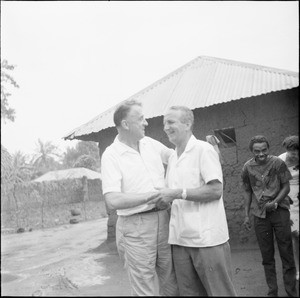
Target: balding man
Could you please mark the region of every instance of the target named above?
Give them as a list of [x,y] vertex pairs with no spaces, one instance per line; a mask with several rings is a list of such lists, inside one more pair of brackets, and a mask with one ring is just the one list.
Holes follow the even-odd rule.
[[173,151],[154,139],[145,136],[145,128],[148,124],[144,117],[141,104],[134,100],[123,102],[114,112],[114,120],[118,133],[114,141],[104,152],[102,158],[102,183],[104,196],[108,207],[117,210],[118,218],[116,226],[116,239],[118,251],[128,271],[132,295],[151,296],[158,294],[155,285],[156,274],[159,282],[159,296],[175,296],[179,294],[172,262],[171,248],[168,243],[169,211],[170,205],[166,204],[160,208],[156,208],[154,204],[146,204],[158,194],[155,188],[163,187],[165,170],[163,164],[167,162],[170,155]]

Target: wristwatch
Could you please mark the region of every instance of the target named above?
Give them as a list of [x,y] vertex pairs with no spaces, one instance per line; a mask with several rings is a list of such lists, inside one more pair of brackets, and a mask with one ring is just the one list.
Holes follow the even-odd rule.
[[185,187],[182,192],[181,197],[183,200],[186,200],[187,196],[187,193]]

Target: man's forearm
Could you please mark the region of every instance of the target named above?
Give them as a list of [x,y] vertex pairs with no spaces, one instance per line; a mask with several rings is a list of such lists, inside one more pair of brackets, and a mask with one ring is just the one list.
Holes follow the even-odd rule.
[[114,209],[112,210],[121,209],[125,209],[135,207],[144,204],[145,204],[158,192],[138,193],[140,194],[132,193],[111,192],[104,195],[105,200],[109,209]]
[[208,202],[220,199],[222,195],[223,191],[223,187],[221,182],[214,182],[203,185],[202,187],[198,188],[191,189],[187,189],[187,200],[191,201],[200,202]]
[[[207,202],[217,200],[221,198],[223,190],[222,189],[222,183],[216,180],[214,180],[200,187],[196,188],[187,188],[186,191],[187,196],[186,199],[188,201],[203,202]],[[155,200],[156,201],[160,199],[161,199],[166,202],[170,202],[176,199],[181,199],[183,190],[182,188],[177,188],[179,189],[164,189],[160,191],[161,193],[160,197]]]
[[289,182],[284,184],[283,185],[280,191],[276,197],[273,201],[273,202],[278,204],[287,196],[290,191],[290,187]]
[[245,198],[245,216],[248,217],[249,217],[250,209],[252,201],[252,193],[248,191],[245,191],[244,200]]

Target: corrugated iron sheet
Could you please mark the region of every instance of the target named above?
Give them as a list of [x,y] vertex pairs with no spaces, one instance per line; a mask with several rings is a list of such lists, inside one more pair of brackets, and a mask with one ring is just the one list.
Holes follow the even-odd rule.
[[[144,113],[147,119],[163,115],[170,106],[175,105],[183,105],[187,106],[191,109],[207,107],[212,105],[273,92],[283,90],[294,88],[299,86],[299,73],[288,71],[256,65],[229,60],[203,56],[200,56],[139,92],[127,99],[135,98],[143,103]],[[98,132],[106,128],[114,126],[113,119],[113,114],[116,106],[114,106],[87,123],[73,130],[64,137],[66,139],[73,139],[85,135]]]

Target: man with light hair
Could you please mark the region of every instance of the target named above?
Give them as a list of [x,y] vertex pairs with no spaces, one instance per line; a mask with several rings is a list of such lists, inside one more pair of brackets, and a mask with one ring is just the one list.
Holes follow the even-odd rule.
[[232,281],[231,255],[230,251],[228,229],[222,195],[223,191],[223,181],[221,165],[218,154],[212,145],[204,141],[197,140],[192,132],[194,120],[193,112],[185,106],[172,106],[164,116],[164,129],[171,143],[175,145],[176,149],[169,159],[166,179],[168,188],[160,189],[160,195],[152,200],[158,206],[172,203],[170,224],[169,239],[172,249],[175,271],[179,288],[180,296],[237,296]]
[[[169,157],[174,150],[168,148],[156,140],[145,136],[145,128],[148,124],[144,117],[141,103],[131,100],[123,103],[117,108],[114,114],[114,121],[118,134],[114,141],[104,152],[102,158],[102,184],[104,197],[109,208],[117,210],[118,218],[116,226],[116,241],[119,254],[125,263],[130,281],[132,295],[147,296],[159,295],[164,296],[178,296],[178,289],[172,262],[171,248],[168,243],[169,213],[170,205],[166,204],[159,208],[147,203],[157,195],[157,188],[164,187],[164,179],[165,171],[163,163],[167,163]],[[159,289],[157,294],[156,277],[158,277]]]

